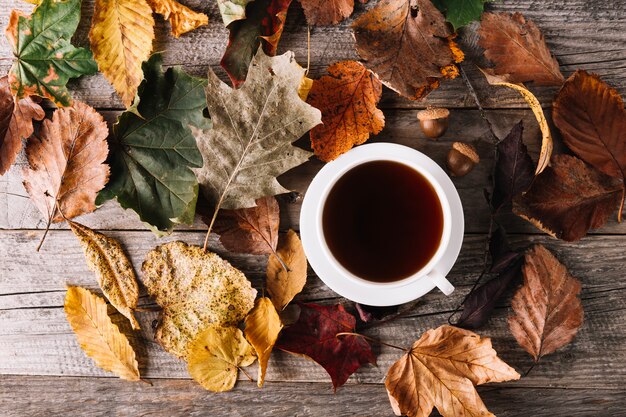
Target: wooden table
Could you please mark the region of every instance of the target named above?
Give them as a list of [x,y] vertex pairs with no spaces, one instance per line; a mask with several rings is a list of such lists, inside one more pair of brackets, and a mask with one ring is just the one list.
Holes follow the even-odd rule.
[[[34,251],[46,224],[29,200],[25,199],[19,171],[25,163],[23,157],[0,182],[0,341],[0,416],[100,415],[325,416],[392,416],[383,384],[387,368],[400,356],[398,351],[378,346],[378,367],[363,367],[334,395],[327,373],[318,365],[287,353],[273,352],[265,387],[260,391],[254,383],[242,380],[232,392],[218,395],[207,392],[189,378],[184,364],[161,349],[154,340],[152,326],[157,313],[140,313],[142,331],[134,335],[142,373],[153,385],[124,382],[98,369],[81,350],[64,316],[63,305],[66,283],[97,289],[95,277],[87,268],[79,244],[65,224],[55,226],[39,253]],[[546,358],[527,376],[516,382],[480,387],[479,392],[491,411],[500,416],[565,416],[626,415],[626,269],[626,224],[611,223],[577,243],[565,243],[550,238],[512,215],[504,222],[517,249],[538,242],[553,250],[583,284],[584,323],[573,343]],[[367,330],[368,335],[398,345],[408,346],[426,330],[445,323],[451,311],[466,294],[480,270],[489,218],[483,194],[493,162],[488,130],[462,80],[449,81],[422,102],[410,102],[385,89],[381,103],[387,121],[384,131],[373,140],[397,142],[423,151],[442,165],[451,142],[458,140],[475,143],[483,160],[469,176],[454,180],[463,201],[466,221],[466,234],[461,254],[449,278],[458,289],[448,298],[436,291],[423,297],[423,302],[407,317]],[[626,89],[626,1],[562,0],[549,1],[507,0],[488,5],[489,10],[523,13],[541,28],[566,77],[579,67],[596,73],[625,95]],[[166,65],[180,64],[191,73],[204,76],[209,66],[221,72],[219,61],[228,38],[213,0],[186,0],[187,4],[210,15],[210,25],[177,40],[168,35],[169,25],[159,20],[154,50],[163,51]],[[148,250],[160,243],[177,239],[201,245],[205,228],[200,222],[159,240],[139,222],[137,215],[111,202],[78,220],[120,240],[137,268]],[[516,93],[488,86],[471,63],[464,66],[497,132],[502,137],[521,118],[525,124],[524,139],[536,156],[539,132],[530,110]],[[349,22],[337,26],[311,29],[311,75],[319,77],[328,65],[339,60],[356,59]],[[531,358],[516,344],[505,323],[510,308],[506,297],[481,333],[490,337],[502,358],[522,373],[531,366]],[[121,102],[101,74],[70,83],[74,97],[99,109],[111,123],[122,110]],[[423,140],[414,113],[427,105],[441,105],[452,109],[449,131],[438,141]],[[293,4],[279,49],[294,51],[300,63],[306,63],[306,25],[300,6]],[[213,238],[210,246],[244,272],[258,289],[264,277],[265,257],[229,254]],[[315,159],[281,177],[283,185],[302,193],[322,164]],[[345,303],[310,271],[308,283],[299,300],[325,303]],[[300,201],[292,196],[280,196],[282,230],[297,229]],[[94,1],[85,0],[81,25],[74,40],[85,46]],[[19,0],[0,0],[0,26],[5,27],[12,8],[29,10],[31,6]],[[532,88],[549,114],[555,88]],[[0,44],[0,74],[6,73],[11,52],[4,38]],[[475,40],[468,31],[464,42],[471,47]],[[152,302],[143,294],[140,305]],[[357,5],[357,13],[369,6]]]

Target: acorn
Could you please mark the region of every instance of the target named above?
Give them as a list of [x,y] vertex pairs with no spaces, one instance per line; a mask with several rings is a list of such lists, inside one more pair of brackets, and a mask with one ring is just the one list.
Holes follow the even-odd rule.
[[469,173],[480,161],[478,153],[473,145],[461,142],[454,142],[447,156],[447,166],[451,176],[461,177]]
[[449,110],[445,108],[428,108],[418,112],[417,117],[420,123],[421,130],[427,138],[436,139],[443,135],[447,129],[448,125]]

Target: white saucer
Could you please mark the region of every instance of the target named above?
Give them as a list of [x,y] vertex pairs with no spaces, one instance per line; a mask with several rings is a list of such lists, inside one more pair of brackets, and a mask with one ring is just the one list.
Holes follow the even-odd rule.
[[[378,285],[374,287],[344,277],[342,271],[330,262],[323,248],[319,234],[321,219],[321,201],[329,190],[329,186],[346,167],[369,160],[379,159],[394,159],[401,151],[402,159],[419,165],[431,174],[440,185],[450,205],[452,233],[448,246],[434,269],[447,276],[459,255],[462,244],[464,227],[464,215],[459,195],[453,183],[443,169],[429,157],[418,151],[401,145],[386,143],[375,143],[357,147],[324,166],[312,181],[305,195],[300,216],[300,229],[303,246],[310,265],[322,281],[339,295],[356,302],[373,306],[388,306],[402,304],[417,299],[436,287],[430,279],[423,277],[400,286],[387,286]],[[389,152],[389,158],[385,156]]]

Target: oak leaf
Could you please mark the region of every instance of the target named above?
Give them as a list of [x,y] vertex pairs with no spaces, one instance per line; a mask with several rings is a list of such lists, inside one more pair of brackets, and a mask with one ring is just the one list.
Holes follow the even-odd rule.
[[387,374],[385,383],[393,407],[394,402],[401,414],[410,417],[428,417],[435,406],[443,417],[452,417],[463,415],[493,416],[483,403],[474,386],[494,382],[499,382],[519,379],[520,375],[497,356],[497,352],[493,349],[489,338],[481,338],[478,334],[451,326],[446,325],[426,331],[413,345],[404,356],[392,365]]
[[524,194],[514,199],[513,212],[532,223],[540,229],[554,237],[568,241],[575,241],[583,238],[590,229],[600,227],[605,224],[610,216],[619,205],[622,197],[622,183],[617,179],[608,176],[587,165],[576,157],[565,155],[556,155],[552,161],[552,165],[545,170],[541,175],[537,176],[529,190]]
[[214,324],[209,324],[190,344],[188,358],[188,370],[191,376],[206,389],[215,392],[223,392],[232,389],[236,382],[239,368],[252,365],[255,359],[254,351],[239,329],[234,327],[224,327]]
[[277,345],[279,349],[295,354],[301,355],[318,363],[327,371],[330,376],[335,390],[346,382],[349,376],[363,365],[368,363],[376,365],[376,358],[365,338],[353,334],[336,336],[340,333],[354,332],[356,319],[340,305],[330,306],[322,306],[314,304],[301,304],[301,313],[296,323],[284,329]]
[[48,98],[59,106],[68,106],[72,104],[72,98],[66,86],[69,79],[97,73],[97,65],[88,49],[74,47],[69,41],[78,27],[81,14],[81,0],[43,0],[34,10],[30,16],[16,10],[12,10],[6,30],[6,36],[13,49],[15,59],[9,73],[9,83],[13,94],[18,100],[33,95]]
[[334,25],[344,20],[352,14],[354,7],[354,0],[300,0],[308,25]]
[[167,351],[183,359],[187,354],[188,345],[210,323],[222,326],[233,326],[240,322],[252,308],[256,293],[243,273],[214,253],[203,251],[200,247],[188,245],[179,241],[158,246],[147,254],[142,266],[143,282],[149,293],[162,308],[161,319],[156,332],[156,338]]
[[226,27],[231,23],[237,20],[242,20],[246,18],[246,8],[247,4],[255,0],[217,0],[218,5],[223,22]]
[[61,108],[55,111],[51,119],[45,120],[42,125],[38,137],[33,137],[27,142],[26,151],[29,167],[23,170],[24,186],[35,205],[49,222],[58,222],[91,212],[96,208],[95,201],[97,193],[105,186],[109,173],[109,167],[103,162],[107,159],[108,149],[107,139],[108,131],[106,122],[94,109],[79,101],[75,101],[72,107]]
[[144,79],[138,90],[138,96],[132,108],[122,114],[113,129],[112,147],[110,159],[112,173],[110,182],[98,196],[98,205],[115,197],[122,207],[133,209],[143,222],[147,223],[156,234],[170,233],[176,224],[193,222],[198,193],[198,183],[190,168],[202,166],[202,159],[189,126],[208,129],[210,122],[202,115],[207,103],[204,94],[205,80],[190,76],[176,66],[163,71],[161,55],[155,54],[143,65]]
[[626,113],[622,99],[617,91],[606,84],[596,75],[579,70],[568,79],[559,92],[553,106],[553,121],[562,134],[564,143],[584,161],[606,174],[621,179],[623,185],[621,203],[617,218],[621,220],[626,184]]
[[505,76],[513,83],[519,83],[531,81],[538,85],[562,85],[564,78],[560,71],[558,62],[551,54],[545,42],[543,35],[536,25],[531,20],[527,21],[521,13],[484,13],[479,31],[479,45],[485,49],[485,57],[495,63],[494,73],[501,76]]
[[22,140],[30,137],[34,131],[33,124],[33,120],[40,121],[45,117],[45,113],[37,101],[30,97],[27,97],[16,101],[12,95],[10,89],[7,76],[0,78],[0,175],[5,174],[13,163],[23,146]]
[[307,261],[301,241],[293,230],[289,230],[279,243],[278,249],[276,253],[271,255],[268,261],[266,276],[266,284],[268,292],[274,305],[278,311],[284,309],[305,286],[307,277]]
[[134,381],[140,381],[140,376],[135,353],[126,337],[112,321],[107,314],[107,306],[104,300],[100,297],[83,288],[70,286],[67,290],[64,306],[67,319],[72,328],[81,347],[86,354],[94,360],[97,366],[116,375],[125,380]]
[[361,63],[354,61],[343,61],[331,65],[328,69],[329,75],[324,76],[314,82],[307,99],[308,103],[321,111],[323,124],[313,128],[310,133],[311,143],[315,153],[320,159],[327,162],[333,160],[353,147],[366,142],[371,133],[377,134],[384,128],[384,116],[381,110],[376,107],[381,97],[382,91],[382,85],[379,79]]
[[514,315],[510,316],[508,320],[510,329],[519,344],[537,361],[543,356],[552,353],[570,342],[575,336],[583,321],[583,310],[579,294],[581,290],[581,283],[573,277],[551,252],[541,245],[536,245],[525,253],[525,262],[523,268],[524,284],[516,293],[511,302]]
[[250,65],[260,46],[268,56],[275,56],[287,15],[287,11],[292,0],[255,0],[246,8],[247,18],[233,22],[228,25],[229,35],[229,41],[220,63],[228,75],[235,89],[240,87],[246,79]]
[[222,210],[215,223],[214,229],[220,236],[220,241],[228,251],[239,253],[259,254],[269,254],[275,252],[278,241],[280,219],[279,214],[279,204],[273,196],[256,199],[256,207],[234,210]]
[[255,306],[245,319],[245,336],[254,348],[257,354],[259,361],[259,365],[257,385],[262,388],[264,381],[267,367],[271,352],[283,327],[279,316],[272,302],[269,298],[263,297],[255,300]]
[[292,51],[276,57],[267,57],[260,48],[251,64],[247,82],[239,90],[232,89],[224,83],[210,69],[206,92],[208,107],[213,123],[213,129],[195,132],[198,146],[204,160],[203,167],[195,170],[201,189],[211,204],[215,206],[214,219],[220,209],[240,209],[254,206],[257,198],[289,192],[277,182],[276,177],[308,160],[310,153],[302,149],[294,147],[292,143],[320,122],[320,112],[300,99],[297,91],[305,71],[295,63]]
[[446,21],[451,23],[455,31],[461,27],[465,26],[474,21],[480,20],[482,14],[484,9],[484,4],[494,0],[433,0],[433,4],[446,16]]
[[463,60],[463,54],[451,39],[452,33],[446,23],[442,14],[432,4],[429,0],[381,0],[376,6],[358,18],[353,24],[357,50],[369,69],[376,73],[384,84],[401,95],[413,100],[420,99],[438,87],[441,79],[454,78],[458,75],[458,70],[454,64]]
[[165,20],[169,19],[170,21],[172,34],[177,38],[186,33],[208,24],[208,16],[205,14],[196,12],[174,0],[146,0],[154,12],[162,15]]
[[69,221],[71,229],[81,244],[90,270],[94,271],[104,295],[115,308],[130,321],[133,329],[138,330],[140,326],[133,314],[134,310],[137,306],[139,290],[134,270],[122,247],[118,241],[95,231],[81,224]]

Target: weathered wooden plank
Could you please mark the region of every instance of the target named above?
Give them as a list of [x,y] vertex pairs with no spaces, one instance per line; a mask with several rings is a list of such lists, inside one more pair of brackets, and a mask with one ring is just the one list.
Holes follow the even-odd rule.
[[[29,231],[0,231],[0,247],[9,248],[9,253],[0,255],[0,270],[4,271],[0,285],[0,301],[0,374],[87,376],[104,376],[80,350],[66,321],[62,307],[65,283],[97,288],[94,277],[87,269],[80,248],[68,231],[53,231],[40,254],[34,254],[33,248],[39,236]],[[522,248],[533,242],[545,242],[583,283],[582,296],[586,314],[585,323],[574,343],[543,361],[530,376],[515,384],[529,386],[618,388],[626,376],[626,369],[620,365],[626,358],[625,316],[619,313],[626,308],[626,292],[622,283],[624,237],[614,236],[597,237],[584,243],[568,244],[539,236],[515,235],[513,245]],[[428,294],[414,311],[406,317],[366,331],[368,335],[397,345],[408,346],[425,330],[445,323],[450,312],[465,294],[481,266],[483,236],[467,236],[461,256],[450,277],[459,290],[447,298],[438,293]],[[138,349],[142,371],[147,378],[186,378],[187,374],[184,364],[163,351],[154,341],[151,325],[158,313],[140,313],[141,332],[129,335]],[[482,333],[494,339],[494,345],[505,360],[522,372],[531,365],[531,358],[518,347],[509,333],[506,322],[508,311],[506,300],[499,307],[490,323]],[[268,381],[327,381],[328,377],[320,366],[278,351],[273,357],[268,374]],[[149,232],[116,232],[110,234],[120,239],[137,268],[145,254],[156,242]],[[371,383],[381,382],[387,369],[402,353],[384,346],[380,351],[378,368],[368,367],[356,374],[352,381]],[[256,287],[261,289],[265,257],[223,255],[248,274]],[[311,272],[305,291],[298,299],[326,303],[345,302],[325,287]],[[202,233],[188,232],[170,238],[181,238],[190,243],[202,243]],[[213,240],[211,247],[222,253]]]
[[[152,387],[146,385],[102,378],[29,377],[10,376],[0,379],[0,412],[7,417],[29,416],[38,417],[69,415],[110,416],[146,416],[157,415],[180,416],[197,415],[275,417],[333,416],[337,417],[368,416],[393,416],[387,400],[384,388],[381,384],[348,385],[333,393],[328,385],[312,383],[292,384],[269,382],[261,391],[251,382],[240,382],[232,392],[220,394],[208,393],[192,381],[172,380],[154,380]],[[595,415],[620,415],[626,404],[626,390],[591,390],[516,388],[492,385],[477,388],[481,397],[493,414],[506,417],[553,417],[557,415],[572,417],[585,417]],[[432,416],[440,416],[435,411]]]
[[[561,64],[563,72],[568,75],[579,67],[599,73],[604,79],[623,93],[626,89],[626,77],[623,70],[626,65],[624,20],[626,11],[626,0],[599,3],[592,0],[559,0],[548,3],[536,0],[521,0],[513,2],[496,2],[488,4],[487,8],[492,11],[519,12],[534,20],[545,34],[547,42]],[[164,62],[168,65],[181,64],[192,74],[204,76],[210,66],[226,77],[218,65],[227,42],[227,30],[223,27],[215,2],[204,2],[200,0],[188,0],[183,2],[200,11],[206,12],[210,19],[209,25],[179,39],[173,38],[169,33],[169,25],[157,18],[157,38],[154,45],[154,51],[164,51]],[[330,27],[314,27],[311,31],[311,76],[317,77],[324,73],[326,67],[333,62],[348,59],[357,59],[351,27],[352,18],[339,25]],[[475,107],[461,80],[454,80],[446,83],[424,101],[414,102],[401,98],[386,88],[382,106],[415,108],[430,105],[440,105],[450,107]],[[121,102],[102,74],[70,82],[70,86],[76,98],[98,108],[122,108]],[[289,13],[287,23],[280,46],[280,51],[293,50],[301,63],[306,63],[307,49],[307,28],[302,11],[298,3],[294,2]],[[488,87],[477,70],[470,68],[469,75],[477,83],[487,107],[524,107],[526,103],[515,93],[499,88]],[[86,45],[90,19],[93,12],[93,0],[83,1],[83,18],[74,40],[78,45]],[[18,0],[0,0],[0,27],[6,27],[11,9],[30,10],[31,6]],[[549,105],[557,88],[552,87],[532,88],[542,103]],[[3,39],[0,45],[0,58],[8,58],[13,55],[7,41]],[[371,1],[369,5],[356,5],[355,17],[376,3]],[[6,62],[1,62],[0,74],[4,74],[10,68]]]

